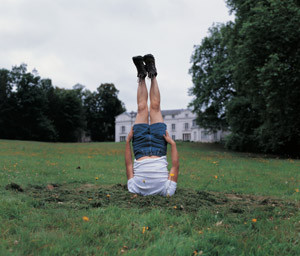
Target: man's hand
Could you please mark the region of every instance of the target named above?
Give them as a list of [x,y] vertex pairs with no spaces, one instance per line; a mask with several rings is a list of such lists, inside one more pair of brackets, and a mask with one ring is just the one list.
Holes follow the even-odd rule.
[[165,140],[170,144],[173,145],[171,144],[175,144],[175,142],[169,135],[168,131],[166,129],[166,135],[163,135]]
[[131,129],[127,137],[127,142],[130,142],[132,140],[133,134],[133,127],[131,127]]

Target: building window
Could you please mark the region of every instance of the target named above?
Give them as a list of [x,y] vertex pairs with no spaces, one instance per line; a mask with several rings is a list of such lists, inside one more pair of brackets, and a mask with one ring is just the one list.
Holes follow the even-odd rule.
[[201,140],[202,140],[205,139],[203,140],[209,139],[209,132],[205,131],[201,131]]
[[124,142],[126,140],[126,136],[120,136],[120,142]]
[[183,136],[183,141],[190,141],[191,139],[191,134],[189,133],[184,133]]
[[175,115],[173,113],[172,118],[175,118]]
[[217,140],[218,139],[218,135],[216,131],[214,134],[214,140]]
[[184,125],[184,129],[187,130],[189,129],[189,123],[185,123]]
[[197,134],[195,130],[194,135],[194,141],[197,141]]
[[172,131],[175,131],[176,129],[176,125],[174,124],[172,124]]
[[125,126],[121,126],[121,133],[125,133],[126,129],[126,127]]
[[172,135],[172,140],[176,140],[176,136],[174,135]]
[[196,126],[197,125],[196,120],[195,118],[193,121],[193,126]]
[[186,112],[185,117],[188,117],[188,114]]

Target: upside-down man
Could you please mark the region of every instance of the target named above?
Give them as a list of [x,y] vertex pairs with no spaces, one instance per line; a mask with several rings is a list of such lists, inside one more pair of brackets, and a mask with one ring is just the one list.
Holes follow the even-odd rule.
[[[137,75],[139,79],[137,93],[137,99],[138,111],[134,125],[127,137],[126,142],[125,158],[127,177],[128,181],[127,183],[129,192],[144,195],[153,195],[172,196],[176,191],[179,167],[179,159],[175,141],[169,135],[160,110],[160,94],[156,77],[157,73],[155,65],[155,60],[152,54],[148,54],[143,57],[137,56],[132,58],[137,70]],[[171,144],[172,167],[169,173],[167,168],[168,164],[166,156],[167,152],[167,143]],[[147,74],[151,81],[150,94],[150,123],[149,125],[148,97],[148,93],[145,80]],[[133,150],[135,158],[132,164],[131,146],[130,142],[132,139]]]

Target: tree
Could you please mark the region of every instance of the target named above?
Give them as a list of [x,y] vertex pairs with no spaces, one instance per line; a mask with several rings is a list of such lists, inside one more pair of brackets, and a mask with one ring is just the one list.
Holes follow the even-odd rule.
[[16,132],[13,120],[14,120],[14,116],[16,115],[15,111],[16,103],[12,86],[11,79],[10,71],[5,69],[1,69],[0,72],[0,133],[2,138],[8,139],[14,137],[15,132]]
[[57,87],[50,91],[48,96],[49,98],[49,118],[53,121],[57,134],[57,140],[65,142],[77,142],[80,138],[81,134],[85,127],[85,119],[83,105],[81,99],[78,94],[77,90],[67,89],[62,89]]
[[84,104],[86,113],[88,134],[89,133],[93,141],[113,141],[115,134],[115,116],[125,111],[124,105],[118,98],[118,91],[113,84],[105,83],[107,84],[102,84],[97,88],[97,92],[92,93],[88,91],[86,92],[86,96]]
[[196,46],[192,58],[193,65],[190,71],[193,77],[194,86],[190,93],[196,96],[191,104],[198,115],[199,124],[211,129],[216,129],[220,123],[228,126],[232,132],[227,141],[227,147],[240,150],[249,150],[285,154],[300,154],[300,104],[298,104],[300,93],[300,10],[299,1],[291,0],[284,1],[276,0],[228,0],[227,4],[236,17],[234,22],[212,27],[209,36],[203,40],[201,46]]
[[201,46],[196,46],[193,54],[191,60],[193,64],[189,72],[193,75],[192,76],[194,86],[189,90],[189,94],[195,96],[194,100],[190,103],[190,107],[192,107],[197,114],[197,122],[203,127],[213,130],[226,129],[228,125],[226,118],[226,105],[229,100],[231,100],[235,93],[232,81],[232,69],[231,60],[228,51],[228,33],[232,28],[232,24],[224,25],[217,25],[209,29],[210,35],[203,40]]
[[55,136],[55,130],[51,121],[46,115],[46,111],[48,102],[46,93],[41,82],[41,78],[36,74],[28,72],[26,64],[20,64],[22,65],[13,67],[11,73],[11,82],[16,91],[14,94],[15,98],[15,103],[14,114],[12,117],[14,124],[14,131],[15,129],[14,139],[37,140],[52,140]]
[[62,89],[57,87],[53,87],[51,79],[41,79],[36,70],[28,73],[26,64],[20,64],[22,65],[13,67],[11,71],[4,69],[0,69],[0,138],[8,139],[73,142],[80,141],[83,134],[91,135],[93,140],[102,141],[110,141],[114,140],[114,117],[119,114],[125,111],[124,104],[117,98],[118,91],[113,84],[102,84],[97,88],[97,92],[92,92],[86,89],[83,85],[79,84],[74,85],[72,89]]

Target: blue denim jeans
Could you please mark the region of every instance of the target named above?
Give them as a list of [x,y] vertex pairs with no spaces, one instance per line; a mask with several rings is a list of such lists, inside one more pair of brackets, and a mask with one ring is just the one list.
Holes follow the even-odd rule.
[[167,153],[167,143],[162,135],[165,135],[167,127],[165,123],[159,123],[155,123],[150,125],[145,123],[137,124],[133,125],[133,138],[132,142],[135,159],[138,159],[144,156],[165,156]]

